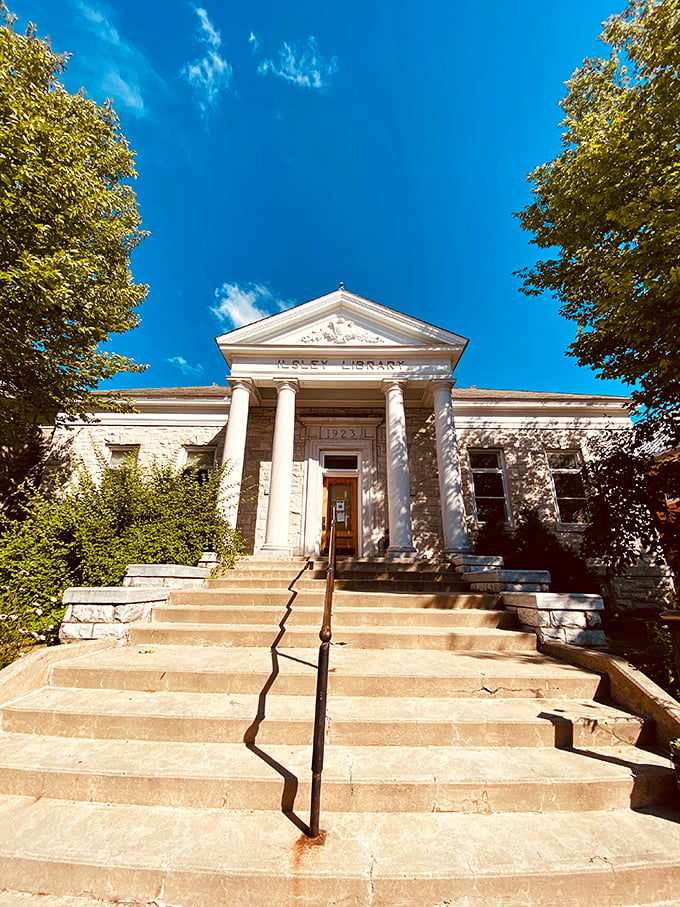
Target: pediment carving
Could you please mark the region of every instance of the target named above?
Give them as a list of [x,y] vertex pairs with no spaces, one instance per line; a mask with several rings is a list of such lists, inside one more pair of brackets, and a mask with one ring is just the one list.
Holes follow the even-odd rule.
[[301,338],[301,342],[308,343],[330,343],[340,345],[346,345],[351,343],[372,344],[385,344],[385,339],[375,334],[361,328],[348,319],[338,316],[333,316],[326,325],[315,329]]

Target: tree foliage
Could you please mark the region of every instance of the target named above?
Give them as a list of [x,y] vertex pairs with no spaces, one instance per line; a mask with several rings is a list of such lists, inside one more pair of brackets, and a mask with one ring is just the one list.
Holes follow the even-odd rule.
[[[0,27],[0,446],[15,448],[36,438],[39,422],[52,422],[58,413],[83,416],[97,381],[123,371],[138,371],[142,368],[128,358],[100,349],[112,334],[127,331],[139,322],[134,310],[144,299],[146,288],[133,282],[129,267],[130,253],[143,237],[133,191],[125,181],[135,176],[133,157],[110,105],[99,106],[80,93],[71,95],[58,80],[67,57],[53,53],[47,43],[37,38],[31,25],[26,35],[15,34],[8,16],[6,27]],[[107,400],[97,397],[97,405],[117,406],[114,394]]]
[[677,575],[680,564],[680,459],[676,451],[680,445],[680,415],[676,410],[660,414],[655,419],[642,421],[627,433],[615,432],[603,434],[590,442],[590,456],[586,465],[586,477],[588,488],[588,523],[584,537],[584,547],[591,557],[597,558],[615,572],[621,572],[638,561],[641,554],[655,561],[668,561]]
[[204,550],[216,550],[222,564],[229,567],[242,548],[240,535],[218,515],[217,505],[221,470],[214,471],[202,485],[193,477],[160,465],[144,473],[132,460],[119,467],[106,469],[99,485],[82,472],[69,492],[53,488],[48,492],[30,491],[23,520],[5,521],[0,534],[0,667],[28,645],[54,641],[63,612],[62,591],[71,586],[119,585],[129,563],[161,563],[196,564]]
[[561,155],[530,173],[534,201],[519,216],[523,227],[534,234],[533,243],[558,254],[520,272],[527,294],[551,290],[562,303],[561,313],[576,322],[579,333],[568,351],[583,364],[598,369],[600,377],[622,379],[636,386],[635,399],[652,411],[677,405],[680,395],[680,147],[680,8],[676,0],[633,0],[622,14],[609,18],[600,37],[611,48],[607,59],[587,59],[567,83],[568,92],[561,104],[565,114]]

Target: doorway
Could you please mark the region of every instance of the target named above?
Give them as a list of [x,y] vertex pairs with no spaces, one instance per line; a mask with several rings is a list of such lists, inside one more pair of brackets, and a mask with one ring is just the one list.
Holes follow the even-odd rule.
[[336,552],[340,555],[356,555],[358,550],[357,513],[357,499],[358,477],[341,477],[323,476],[323,508],[321,554],[328,554],[331,520],[334,508],[337,504],[338,517],[336,528]]

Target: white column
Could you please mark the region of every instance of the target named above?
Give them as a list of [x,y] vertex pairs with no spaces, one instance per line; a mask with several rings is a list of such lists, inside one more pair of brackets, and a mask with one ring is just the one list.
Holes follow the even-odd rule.
[[388,513],[390,543],[387,553],[388,557],[411,556],[416,553],[413,545],[410,503],[410,486],[403,390],[407,382],[403,379],[387,379],[382,382],[382,388],[386,398],[387,473]]
[[240,496],[244,459],[250,396],[254,385],[251,379],[241,379],[231,378],[229,382],[232,393],[221,465],[228,467],[222,479],[220,490],[220,509],[223,516],[232,526],[236,525]]
[[465,522],[460,463],[454,421],[451,392],[454,383],[453,379],[433,380],[435,425],[437,456],[444,537],[445,554],[465,552],[470,550]]
[[288,538],[292,480],[295,418],[295,399],[299,384],[296,379],[282,379],[274,381],[278,392],[274,432],[269,497],[264,545],[261,550],[272,555],[290,556],[291,550]]

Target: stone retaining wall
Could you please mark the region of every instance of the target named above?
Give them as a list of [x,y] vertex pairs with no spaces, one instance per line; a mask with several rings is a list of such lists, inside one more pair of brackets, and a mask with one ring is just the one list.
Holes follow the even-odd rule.
[[60,642],[66,643],[75,641],[111,637],[119,639],[125,637],[130,623],[134,621],[149,621],[153,607],[164,603],[173,589],[191,588],[202,584],[210,573],[210,568],[162,564],[135,564],[128,567],[121,587],[72,587],[64,591],[63,602],[67,607],[59,631]]

